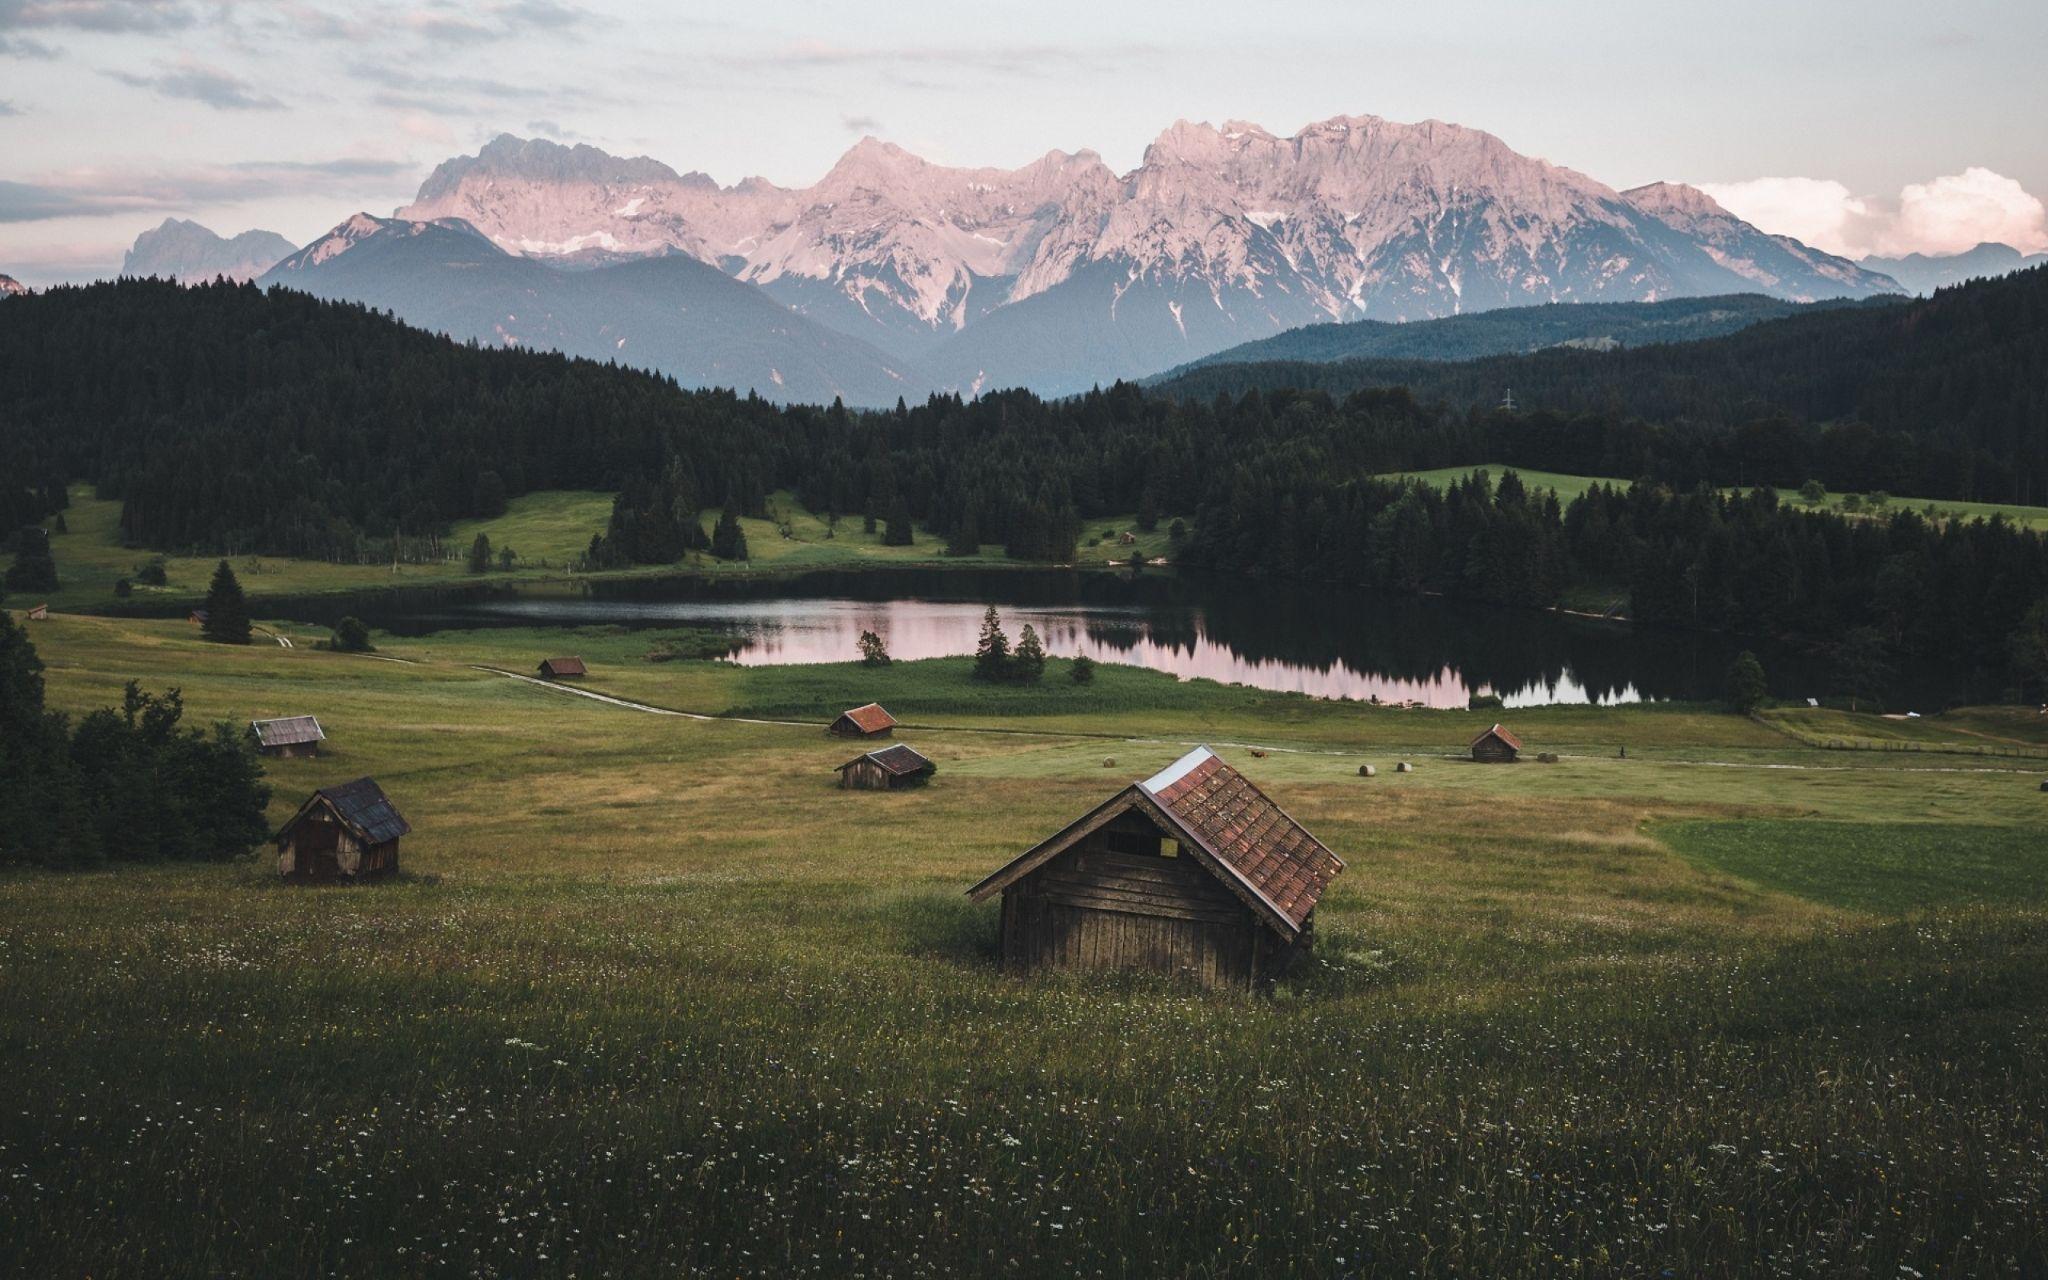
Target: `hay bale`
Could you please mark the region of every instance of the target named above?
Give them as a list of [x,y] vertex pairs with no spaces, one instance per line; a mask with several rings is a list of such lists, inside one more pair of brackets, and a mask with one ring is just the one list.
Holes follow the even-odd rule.
[[1261,759],[1266,758],[1268,753],[1264,750],[1258,749],[1251,749],[1250,754],[1255,758]]
[[1396,768],[1397,773],[1410,773],[1414,772],[1414,767],[1412,763],[1404,760],[1397,763]]
[[2045,793],[2048,793],[2048,780],[2044,780],[2040,785],[2040,790]]
[[1358,776],[1368,778],[1376,776],[1376,768],[1371,764],[1361,764],[1358,768]]
[[1105,757],[1102,762],[1102,767],[1107,768],[1112,768],[1116,766],[1116,761],[1114,757]]
[[1537,758],[1540,763],[1552,764],[1558,763],[1559,759],[1557,754],[1549,752],[1542,752],[1538,754]]

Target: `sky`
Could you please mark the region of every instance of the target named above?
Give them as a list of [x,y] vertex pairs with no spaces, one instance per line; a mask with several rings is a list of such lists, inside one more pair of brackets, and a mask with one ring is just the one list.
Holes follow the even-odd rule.
[[169,216],[195,218],[225,235],[260,226],[303,244],[359,209],[384,214],[407,201],[434,164],[509,131],[644,155],[730,183],[755,174],[789,186],[813,183],[857,138],[871,133],[940,163],[1019,165],[1051,149],[1093,148],[1121,172],[1174,120],[1249,120],[1281,134],[1342,113],[1447,120],[1491,131],[1517,150],[1575,168],[1619,188],[1661,179],[1694,183],[1757,224],[1848,255],[1959,251],[1985,238],[2048,249],[2048,3],[1729,0],[1713,5],[1646,0],[1268,1],[1259,5],[1181,0],[1041,0],[1027,5],[925,0],[765,0],[638,4],[614,0],[355,0],[0,0],[0,270],[33,285],[112,272],[135,235]]

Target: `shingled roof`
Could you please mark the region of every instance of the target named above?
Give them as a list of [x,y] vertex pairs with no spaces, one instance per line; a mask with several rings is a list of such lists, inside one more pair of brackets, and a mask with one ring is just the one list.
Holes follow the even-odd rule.
[[1522,742],[1512,733],[1497,723],[1474,737],[1469,745],[1474,747],[1489,737],[1495,737],[1510,747],[1518,751],[1522,748]]
[[838,767],[841,772],[864,760],[871,761],[886,772],[894,776],[908,776],[922,771],[936,769],[931,761],[906,744],[896,744],[886,748],[862,755]]
[[877,703],[870,703],[843,712],[841,718],[849,720],[863,733],[873,733],[892,728],[897,724],[896,719]]
[[316,718],[312,716],[299,716],[251,721],[251,729],[262,747],[297,745],[325,740],[325,734]]
[[382,844],[409,833],[411,828],[371,777],[363,777],[347,783],[317,789],[297,813],[277,834],[280,840],[324,800],[343,824],[365,843],[372,845]]
[[1127,809],[1143,811],[1186,848],[1270,926],[1290,940],[1301,932],[1325,888],[1343,868],[1343,861],[1284,812],[1256,786],[1205,747],[1198,747],[1150,778],[1134,784],[1050,838],[1021,855],[968,892],[978,902],[1014,883]]

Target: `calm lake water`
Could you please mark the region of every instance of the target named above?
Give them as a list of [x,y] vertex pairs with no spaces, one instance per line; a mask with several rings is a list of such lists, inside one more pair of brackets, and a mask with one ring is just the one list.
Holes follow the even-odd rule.
[[707,629],[728,638],[730,659],[741,664],[823,663],[855,660],[859,632],[876,631],[899,660],[972,653],[986,604],[998,605],[1012,641],[1029,622],[1053,655],[1139,665],[1174,674],[1322,696],[1462,707],[1473,693],[1497,692],[1509,706],[1718,697],[1729,661],[1743,646],[1758,650],[1780,697],[1820,692],[1820,673],[1810,661],[1753,641],[1634,629],[1621,624],[1403,596],[1185,575],[1057,571],[873,570],[823,573],[741,582],[677,578],[588,583],[583,594],[525,594],[501,588],[423,601],[415,595],[346,605],[375,625],[402,634],[475,627],[621,625],[638,629]]

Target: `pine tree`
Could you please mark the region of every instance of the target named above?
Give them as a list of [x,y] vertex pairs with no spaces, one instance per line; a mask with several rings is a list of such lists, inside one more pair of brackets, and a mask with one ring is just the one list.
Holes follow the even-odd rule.
[[908,507],[900,495],[889,506],[882,544],[890,546],[913,546],[912,521]]
[[367,626],[354,616],[346,616],[337,623],[332,632],[331,647],[340,652],[372,652],[373,648]]
[[986,610],[976,652],[973,673],[975,679],[992,682],[1001,681],[1007,678],[1010,664],[1009,641],[1003,630],[997,609],[991,604]]
[[40,528],[30,527],[21,530],[16,541],[16,555],[4,578],[5,588],[11,592],[51,592],[58,589],[59,583],[47,533]]
[[1010,662],[1011,679],[1018,684],[1035,684],[1041,679],[1046,665],[1046,655],[1034,626],[1027,623],[1022,629],[1018,643]]
[[492,564],[492,547],[488,536],[480,531],[476,535],[469,549],[467,559],[467,568],[470,573],[479,574],[488,572]]
[[211,642],[244,645],[251,643],[252,627],[245,595],[229,563],[223,559],[217,565],[204,606],[207,616],[202,631],[205,638]]
[[1091,684],[1095,678],[1097,662],[1090,656],[1083,654],[1075,657],[1070,668],[1070,679],[1075,685]]
[[737,561],[748,560],[749,556],[745,533],[737,518],[733,504],[728,502],[714,528],[711,540],[711,553],[719,559]]

